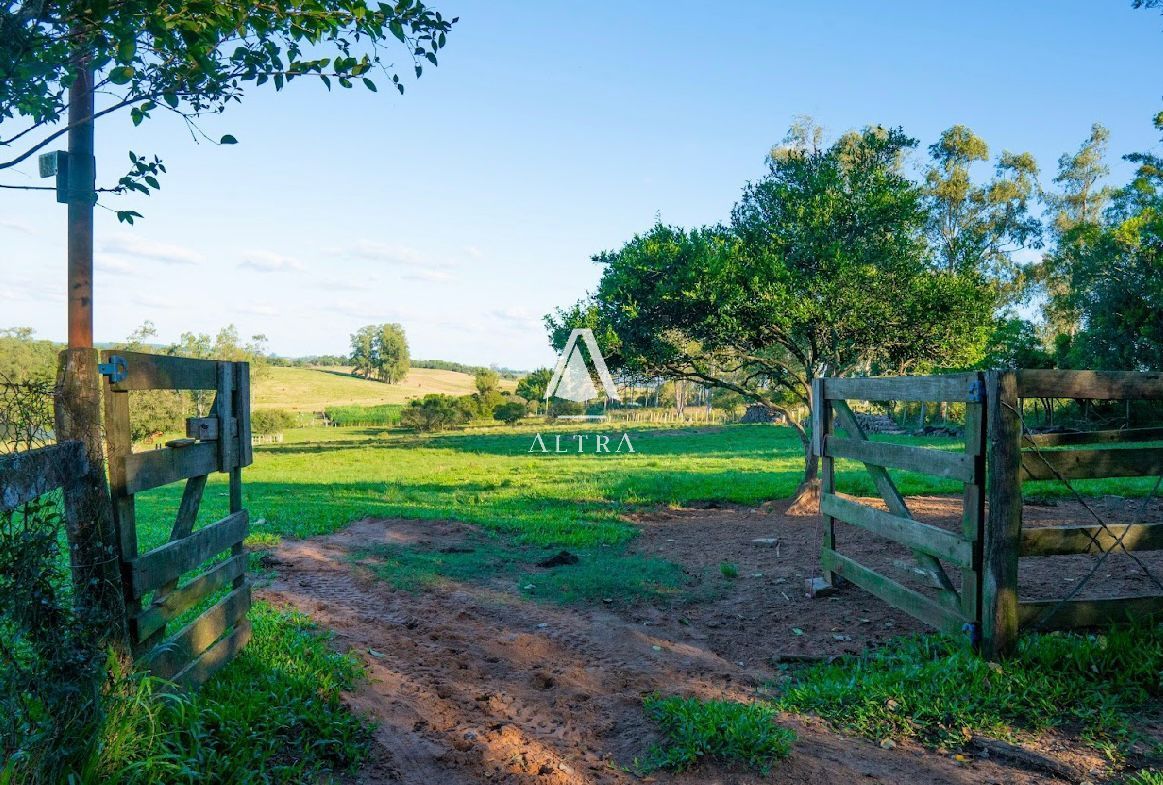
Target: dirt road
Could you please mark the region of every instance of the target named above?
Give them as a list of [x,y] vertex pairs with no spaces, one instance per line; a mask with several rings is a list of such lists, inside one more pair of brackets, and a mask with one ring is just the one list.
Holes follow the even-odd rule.
[[[657,738],[642,712],[642,697],[652,692],[748,700],[775,674],[771,656],[855,652],[883,638],[921,628],[910,619],[851,586],[828,599],[806,599],[802,581],[814,573],[819,533],[815,519],[786,518],[779,507],[766,511],[727,509],[666,511],[643,518],[635,550],[681,563],[691,576],[705,575],[724,559],[738,564],[740,577],[715,597],[678,607],[626,606],[566,607],[532,602],[505,584],[448,583],[422,592],[398,591],[352,562],[351,553],[380,542],[436,548],[466,547],[481,535],[472,527],[452,522],[365,520],[329,537],[283,543],[267,557],[277,576],[259,595],[276,605],[296,607],[336,633],[336,644],[365,660],[371,679],[350,696],[351,705],[379,721],[373,757],[353,782],[458,785],[462,783],[539,783],[550,785],[639,782],[632,765]],[[683,783],[790,783],[852,785],[856,783],[1046,783],[1060,780],[997,758],[971,758],[965,762],[906,743],[887,750],[869,741],[844,737],[812,720],[783,718],[799,734],[792,755],[766,779],[752,772],[705,765],[688,774],[653,773],[645,781]],[[1067,743],[1054,753],[1084,773],[1101,762]],[[895,555],[886,551],[874,560],[888,563]],[[757,545],[754,538],[779,540]]]

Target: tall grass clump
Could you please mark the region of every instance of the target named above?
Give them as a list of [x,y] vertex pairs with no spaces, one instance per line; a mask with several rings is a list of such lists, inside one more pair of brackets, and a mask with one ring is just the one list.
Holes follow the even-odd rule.
[[402,404],[384,404],[372,406],[351,405],[326,407],[325,412],[326,417],[334,426],[362,426],[366,427],[377,426],[382,427],[399,425],[401,420]]

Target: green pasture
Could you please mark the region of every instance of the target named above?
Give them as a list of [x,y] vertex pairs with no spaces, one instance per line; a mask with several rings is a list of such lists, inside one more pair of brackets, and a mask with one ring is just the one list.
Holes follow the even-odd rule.
[[[369,516],[460,520],[523,544],[544,547],[587,547],[622,544],[636,533],[626,516],[660,505],[677,506],[712,502],[751,505],[791,496],[802,477],[803,455],[799,440],[790,428],[763,424],[691,427],[523,424],[515,427],[480,427],[429,436],[389,427],[310,428],[287,430],[284,443],[256,446],[254,464],[244,471],[244,502],[256,522],[251,531],[261,543],[277,537],[304,537],[333,532],[349,522]],[[144,550],[165,542],[182,490],[175,485],[138,495],[139,542]],[[618,434],[627,431],[636,452],[616,454],[529,452],[537,432],[552,450],[555,434],[563,435],[562,445],[576,449],[572,434]],[[1074,486],[1087,495],[1142,495],[1150,492],[1150,478],[1077,481]],[[959,493],[960,484],[916,473],[892,472],[904,494]],[[875,488],[860,463],[837,461],[837,486],[842,492],[874,496]],[[200,521],[202,525],[224,515],[228,506],[223,475],[209,483]],[[948,450],[963,449],[958,440],[938,437],[873,437],[884,440]],[[1026,485],[1027,496],[1068,497],[1070,490],[1052,481]]]

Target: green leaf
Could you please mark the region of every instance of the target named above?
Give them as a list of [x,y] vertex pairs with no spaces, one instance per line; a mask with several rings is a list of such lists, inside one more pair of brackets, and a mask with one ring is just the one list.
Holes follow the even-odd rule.
[[363,78],[363,82],[367,89],[373,92],[378,92],[378,89],[373,81],[369,78]]
[[237,139],[233,135],[229,134],[224,134],[219,141],[219,144],[224,145],[232,145],[237,144]]

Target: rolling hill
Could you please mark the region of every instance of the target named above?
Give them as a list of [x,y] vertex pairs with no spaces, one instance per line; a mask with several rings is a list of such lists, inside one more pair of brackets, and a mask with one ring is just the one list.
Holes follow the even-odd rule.
[[[394,385],[350,376],[349,369],[332,367],[320,368],[271,367],[254,384],[253,397],[253,408],[280,408],[293,411],[310,412],[322,411],[326,406],[397,404],[431,393],[462,395],[474,392],[472,375],[454,371],[416,368],[411,370],[403,382]],[[501,390],[515,390],[515,381],[502,379]]]

